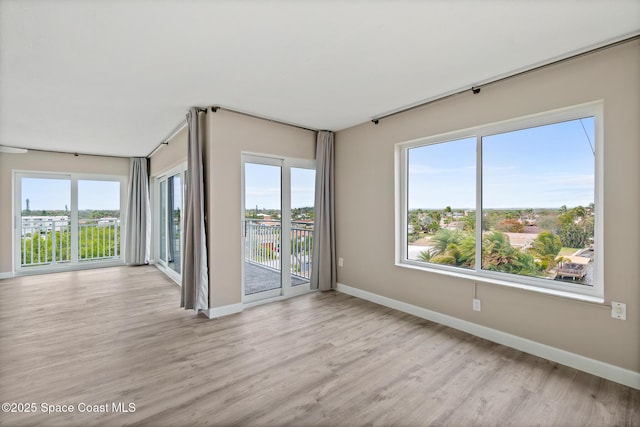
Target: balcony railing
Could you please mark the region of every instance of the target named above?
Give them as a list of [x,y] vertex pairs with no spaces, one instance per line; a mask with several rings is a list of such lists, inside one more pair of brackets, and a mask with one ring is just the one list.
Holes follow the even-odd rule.
[[81,220],[78,226],[79,244],[79,248],[78,255],[79,261],[88,261],[120,258],[120,220],[116,218],[102,218],[104,219]]
[[[70,221],[67,216],[51,217],[30,217],[26,216],[22,218],[21,231],[21,267],[27,267],[66,263],[73,263],[72,254],[71,229]],[[80,219],[78,226],[78,252],[77,261],[82,262],[99,260],[120,259],[120,220],[116,218],[103,218],[101,219]]]
[[[281,270],[282,266],[281,248],[280,244],[282,236],[281,223],[276,220],[259,221],[247,220],[246,227],[245,252],[245,261],[264,266],[276,270]],[[291,275],[308,280],[310,278],[313,234],[313,222],[293,221],[290,235],[291,249]]]

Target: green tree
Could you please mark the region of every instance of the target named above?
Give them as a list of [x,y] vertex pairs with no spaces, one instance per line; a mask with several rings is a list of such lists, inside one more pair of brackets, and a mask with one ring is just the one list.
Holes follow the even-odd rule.
[[437,210],[434,210],[430,212],[429,215],[432,219],[432,220],[438,224],[439,224],[442,218],[442,214],[441,212]]
[[582,206],[578,206],[572,209],[572,210],[575,216],[575,217],[580,218],[580,219],[585,217],[586,215],[586,209]]
[[473,233],[469,233],[458,243],[459,250],[458,265],[466,266],[473,268],[475,265],[476,243],[475,237]]
[[430,239],[434,246],[430,251],[422,251],[428,253],[420,255],[421,259],[425,261],[441,264],[457,266],[473,266],[475,262],[475,238],[472,233],[467,233],[456,230],[441,229]]
[[540,216],[537,220],[537,225],[541,228],[545,230],[549,231],[557,235],[560,225],[559,216],[556,210],[552,212],[548,212],[540,215]]
[[431,241],[434,245],[433,251],[433,255],[441,255],[446,251],[450,244],[454,244],[456,245],[463,239],[464,235],[460,231],[454,230],[454,231],[447,229],[440,229],[431,239]]
[[495,231],[486,234],[483,239],[482,268],[486,270],[496,271],[524,275],[537,275],[537,270],[534,259],[532,255],[523,253],[512,247],[508,236],[501,232]]
[[431,252],[428,250],[424,250],[426,251],[421,251],[418,256],[419,259],[426,262],[431,262]]
[[558,219],[560,224],[558,234],[564,246],[577,248],[587,246],[594,237],[594,220],[593,216],[587,216],[587,211],[583,206],[578,206],[572,209],[568,210],[561,214]]
[[461,219],[464,224],[464,231],[472,233],[476,232],[475,231],[476,225],[476,221],[475,214],[471,214]]
[[488,210],[483,212],[482,225],[482,230],[487,231],[492,230],[499,221],[505,219],[505,215],[500,211],[492,210]]
[[498,222],[495,226],[495,230],[505,232],[517,233],[521,233],[524,231],[524,227],[522,223],[515,219],[505,219]]
[[589,233],[586,228],[582,225],[574,223],[569,223],[561,226],[558,234],[562,242],[565,247],[577,248],[581,248],[587,246],[590,241],[590,237]]
[[428,233],[432,234],[436,232],[440,229],[440,226],[438,222],[432,221],[425,226],[425,231]]
[[542,268],[546,270],[554,266],[556,258],[562,248],[562,242],[560,237],[548,231],[542,231],[533,242],[530,251],[534,256],[538,257],[541,261]]

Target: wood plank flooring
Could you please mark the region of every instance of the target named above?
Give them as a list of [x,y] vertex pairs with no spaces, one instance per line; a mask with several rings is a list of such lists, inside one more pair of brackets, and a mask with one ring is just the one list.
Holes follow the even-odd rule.
[[[254,308],[212,321],[179,308],[179,289],[153,267],[119,267],[0,280],[0,402],[37,403],[36,413],[0,413],[0,425],[12,426],[31,425],[120,425],[165,426],[199,425],[296,426],[422,425],[477,426],[491,425],[640,426],[640,391],[562,366],[425,320],[335,292],[315,293]],[[43,403],[53,405],[72,404],[75,412],[47,414],[41,411]],[[110,412],[79,412],[79,404],[107,405]],[[135,412],[113,412],[113,403],[135,404]]]

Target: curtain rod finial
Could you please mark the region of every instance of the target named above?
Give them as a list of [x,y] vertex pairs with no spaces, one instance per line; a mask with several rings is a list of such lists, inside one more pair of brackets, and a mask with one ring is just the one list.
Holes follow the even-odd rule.
[[219,110],[220,107],[216,106],[212,106],[211,109],[212,112],[215,113]]
[[379,119],[374,119],[370,121],[375,125],[378,125],[379,123]]
[[481,88],[479,87],[475,87],[475,86],[471,88],[473,94],[476,95],[474,94],[479,94],[481,90]]

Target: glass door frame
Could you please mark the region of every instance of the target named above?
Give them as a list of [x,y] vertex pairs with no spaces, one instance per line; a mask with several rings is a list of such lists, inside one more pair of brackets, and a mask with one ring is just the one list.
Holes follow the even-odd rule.
[[[154,178],[154,224],[154,257],[155,263],[159,269],[180,286],[182,285],[182,272],[178,273],[168,265],[167,260],[162,260],[160,256],[161,246],[160,232],[161,226],[161,183],[165,182],[165,186],[168,197],[169,185],[168,179],[179,174],[181,181],[181,195],[180,236],[181,264],[184,245],[184,233],[182,232],[184,228],[184,208],[186,191],[187,163],[185,162],[177,166],[162,173]],[[165,257],[168,257],[169,251],[169,234],[168,232],[165,241]],[[166,230],[171,225],[168,216],[165,222]],[[169,198],[165,196],[165,203],[168,210]]]
[[[121,265],[125,262],[123,255],[126,227],[127,187],[127,177],[119,175],[93,174],[66,172],[32,171],[26,170],[12,170],[13,206],[13,262],[15,274],[19,275],[38,274],[60,271],[65,271],[96,268]],[[71,258],[68,262],[29,267],[21,266],[22,188],[22,178],[49,179],[69,180],[70,184],[69,226],[70,230],[70,250]],[[79,245],[78,238],[79,234],[78,203],[78,181],[101,181],[120,182],[120,204],[120,251],[117,258],[105,260],[81,261],[79,255]]]
[[[261,303],[300,295],[310,291],[310,282],[294,286],[291,283],[291,239],[282,236],[291,236],[291,168],[310,169],[315,170],[315,160],[289,158],[262,154],[241,153],[241,230],[240,234],[241,244],[240,252],[241,266],[241,284],[242,302],[246,304]],[[248,295],[245,294],[245,243],[247,218],[246,220],[245,179],[245,165],[248,163],[275,166],[280,167],[281,175],[281,186],[280,190],[281,200],[281,215],[280,270],[281,284],[279,288]]]

